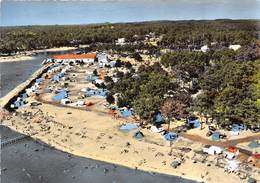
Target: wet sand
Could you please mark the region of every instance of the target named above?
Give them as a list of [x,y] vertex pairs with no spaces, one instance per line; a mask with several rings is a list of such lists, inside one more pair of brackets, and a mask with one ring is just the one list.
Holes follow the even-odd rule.
[[[43,143],[38,143],[30,138],[2,147],[1,151],[2,159],[1,164],[2,170],[1,175],[1,179],[3,183],[45,183],[96,183],[146,183],[151,182],[170,183],[193,183],[196,181],[185,180],[177,177],[159,174],[155,174],[131,169],[125,167],[81,157],[72,155],[52,148]],[[15,136],[19,134],[5,127],[0,127],[0,131],[2,136],[2,141],[15,137]]]

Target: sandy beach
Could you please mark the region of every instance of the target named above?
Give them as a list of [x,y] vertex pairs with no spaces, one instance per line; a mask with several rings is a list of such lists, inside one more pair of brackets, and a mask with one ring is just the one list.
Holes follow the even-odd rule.
[[34,59],[34,57],[33,55],[35,54],[47,52],[52,52],[67,51],[74,50],[77,48],[75,47],[61,47],[57,48],[52,48],[39,50],[25,51],[24,53],[20,53],[10,56],[1,56],[0,58],[0,62],[14,62],[25,61]]
[[[10,144],[1,147],[1,181],[5,183],[21,182],[32,183],[49,183],[60,182],[64,183],[79,182],[86,182],[86,180],[90,183],[117,182],[132,183],[133,181],[136,183],[153,182],[151,181],[168,183],[172,182],[185,183],[194,183],[194,181],[182,179],[181,178],[160,174],[152,174],[148,172],[144,172],[139,170],[135,170],[125,167],[77,156],[50,147],[46,144],[40,141],[36,141],[31,138],[26,138],[17,142]],[[2,143],[21,135],[21,134],[0,125],[0,131],[2,138]]]
[[[75,155],[103,161],[126,166],[135,169],[160,173],[184,177],[184,178],[212,183],[216,183],[220,181],[229,183],[242,182],[236,175],[224,173],[223,169],[217,167],[213,164],[210,166],[204,163],[193,163],[192,157],[196,156],[192,151],[185,153],[179,149],[187,147],[199,150],[203,145],[198,143],[194,143],[184,139],[180,139],[171,146],[158,134],[155,134],[146,129],[141,130],[146,136],[141,142],[133,138],[133,132],[125,133],[118,130],[119,125],[123,123],[124,119],[119,121],[105,115],[94,112],[87,111],[83,112],[76,109],[61,108],[47,104],[43,104],[33,109],[25,107],[19,111],[21,115],[11,117],[9,120],[4,120],[2,124],[8,126],[14,130],[26,134],[30,134],[33,138],[38,139],[60,150],[71,153]],[[185,157],[186,161],[181,164],[181,166],[174,170],[170,165],[172,161],[181,157]],[[26,121],[26,116],[22,115],[30,112],[33,114],[38,113],[31,119]],[[209,157],[209,161],[214,159],[214,157]],[[39,119],[45,119],[43,122]],[[37,112],[38,111],[45,111],[43,112]]]
[[35,57],[26,55],[18,55],[20,54],[13,56],[0,57],[0,62],[15,62],[22,61],[31,60]]

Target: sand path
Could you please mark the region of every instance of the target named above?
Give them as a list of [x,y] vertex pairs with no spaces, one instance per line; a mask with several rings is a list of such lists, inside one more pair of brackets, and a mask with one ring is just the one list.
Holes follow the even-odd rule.
[[[256,140],[260,140],[260,136],[259,134],[247,137],[232,140],[222,141],[213,141],[202,137],[197,135],[188,134],[184,133],[182,133],[181,136],[187,139],[197,142],[199,142],[206,145],[210,145],[224,147],[224,148],[232,146],[236,146],[237,144],[251,141]],[[239,150],[247,155],[251,155],[253,154],[249,151],[241,148],[238,148]]]

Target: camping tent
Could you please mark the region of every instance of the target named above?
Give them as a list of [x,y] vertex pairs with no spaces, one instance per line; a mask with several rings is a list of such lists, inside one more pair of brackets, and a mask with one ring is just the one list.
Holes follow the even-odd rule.
[[86,76],[86,80],[92,82],[90,81],[94,81],[98,79],[98,76],[92,75],[94,74],[90,74]]
[[230,146],[232,147],[228,147],[226,151],[224,153],[226,158],[230,160],[234,159],[239,153],[239,150],[235,147]]
[[154,122],[157,123],[163,123],[164,122],[164,118],[162,117],[161,113],[157,113],[154,117]]
[[87,97],[96,96],[101,96],[106,97],[108,93],[109,92],[105,89],[87,89],[85,93],[86,98]]
[[222,148],[221,148],[217,146],[211,146],[208,148],[203,148],[203,152],[207,153],[211,155],[219,154],[222,153]]
[[200,127],[200,123],[199,119],[188,119],[187,123],[188,127],[193,128],[199,128]]
[[131,117],[133,115],[131,110],[127,109],[123,109],[125,110],[120,110],[121,115],[124,117]]
[[42,84],[43,80],[43,78],[38,78],[37,80],[36,78],[36,83],[40,84],[38,85]]
[[178,135],[176,133],[170,132],[166,134],[165,133],[164,138],[168,141],[173,141],[177,139]]
[[58,102],[60,102],[62,98],[63,99],[68,97],[68,96],[67,92],[64,90],[61,91],[56,95],[52,97],[52,100]]
[[219,141],[220,139],[220,133],[218,132],[214,132],[212,135],[212,140],[215,141]]
[[125,131],[129,131],[135,129],[139,128],[138,127],[138,124],[136,123],[129,123],[127,124],[123,124],[120,128],[120,130]]
[[234,160],[230,160],[232,161],[227,161],[227,165],[225,166],[225,170],[232,171],[230,172],[237,171],[239,167],[239,162]]
[[144,135],[141,131],[137,131],[134,135],[134,139],[135,138],[139,140],[143,138],[144,136]]
[[248,147],[253,148],[251,149],[256,148],[260,147],[260,143],[258,141],[254,140],[255,141],[251,141],[248,145]]
[[239,124],[232,124],[231,133],[230,131],[231,135],[239,135],[240,131],[247,129],[246,128],[246,126]]
[[62,100],[61,98],[61,104],[65,105],[71,103],[71,100],[67,98],[63,98]]
[[163,131],[163,129],[162,128],[158,128],[155,126],[151,126],[151,128],[150,128],[152,132],[159,133]]

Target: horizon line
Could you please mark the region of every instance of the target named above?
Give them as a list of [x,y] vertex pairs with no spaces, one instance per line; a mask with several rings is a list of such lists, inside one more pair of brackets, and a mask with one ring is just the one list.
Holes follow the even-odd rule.
[[135,21],[111,22],[106,22],[88,23],[82,23],[76,24],[78,23],[72,24],[33,24],[15,25],[0,25],[0,27],[6,27],[4,28],[13,27],[26,27],[43,26],[79,26],[96,25],[113,24],[126,24],[137,23],[162,22],[173,22],[190,21],[213,21],[230,20],[235,21],[239,20],[246,21],[260,21],[260,18],[240,18],[236,19],[230,18],[217,18],[213,19],[180,19],[172,20],[168,19],[156,20]]

